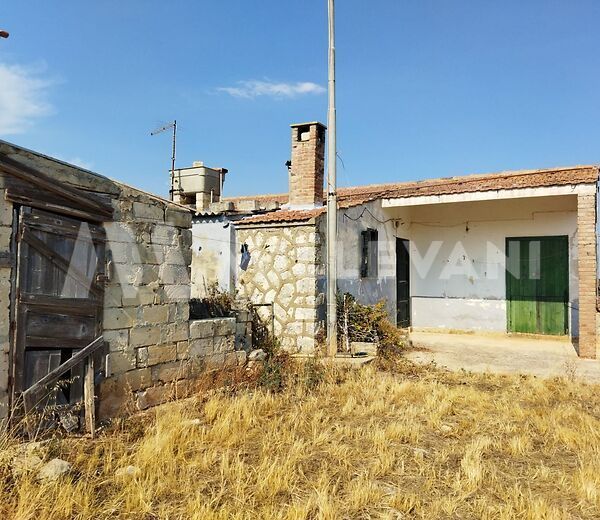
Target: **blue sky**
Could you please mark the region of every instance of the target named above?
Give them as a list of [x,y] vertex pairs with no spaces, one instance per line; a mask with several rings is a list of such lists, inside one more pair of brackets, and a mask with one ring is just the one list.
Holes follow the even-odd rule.
[[[77,163],[109,176],[165,196],[168,190],[169,134],[150,137],[150,130],[176,117],[179,127],[177,166],[188,166],[195,160],[230,169],[224,190],[229,195],[287,191],[290,123],[326,119],[327,43],[326,0],[239,0],[201,1],[113,0],[95,1],[1,0],[0,27],[12,33],[8,40],[0,40],[0,138]],[[600,1],[517,1],[337,0],[338,107],[338,148],[344,164],[338,169],[340,185],[387,182],[502,170],[600,162],[600,56],[597,29],[600,18]]]

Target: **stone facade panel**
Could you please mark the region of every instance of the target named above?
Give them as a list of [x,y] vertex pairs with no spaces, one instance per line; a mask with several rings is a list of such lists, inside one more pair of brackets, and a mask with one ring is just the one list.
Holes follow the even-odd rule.
[[[318,233],[318,223],[299,226],[279,226],[243,227],[238,230],[238,241],[248,245],[252,259],[246,271],[238,270],[238,290],[241,297],[249,298],[252,303],[273,303],[273,310],[275,321],[275,331],[285,347],[293,351],[303,349],[311,352],[315,345],[314,333],[305,331],[318,329],[317,310],[319,303],[316,297],[317,287],[317,278],[315,264],[319,247],[314,238]],[[306,341],[299,341],[304,336]]]

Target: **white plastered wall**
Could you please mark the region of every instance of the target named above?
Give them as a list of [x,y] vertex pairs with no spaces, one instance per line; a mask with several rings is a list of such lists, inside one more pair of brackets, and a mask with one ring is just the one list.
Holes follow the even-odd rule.
[[231,292],[235,290],[236,250],[235,230],[233,225],[226,217],[220,216],[193,219],[192,227],[191,298],[206,296],[206,289],[216,283],[220,291]]
[[576,195],[572,194],[493,200],[437,203],[398,208],[388,208],[389,215],[399,215],[399,210],[410,213],[400,221],[398,228],[404,228],[411,244],[411,310],[412,324],[414,328],[506,332],[505,242],[507,237],[525,237],[567,235],[569,242],[569,329],[572,335],[577,335],[578,325],[577,315],[578,297],[577,252],[576,232],[577,228]]
[[[391,320],[396,321],[396,241],[397,231],[395,222],[398,217],[408,215],[408,210],[398,209],[391,218],[389,211],[384,211],[381,206],[381,201],[377,200],[358,206],[339,210],[338,217],[338,290],[343,293],[349,293],[356,297],[359,302],[366,304],[373,304],[385,300]],[[360,273],[361,243],[361,231],[369,228],[378,230],[378,260],[377,277],[371,278],[361,278]]]

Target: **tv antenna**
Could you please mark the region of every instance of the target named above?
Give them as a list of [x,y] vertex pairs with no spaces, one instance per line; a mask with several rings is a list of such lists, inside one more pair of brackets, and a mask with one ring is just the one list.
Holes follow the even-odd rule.
[[174,177],[176,154],[176,143],[177,121],[173,119],[173,121],[151,132],[150,135],[153,136],[164,132],[172,128],[172,152],[171,161],[170,180],[170,184],[169,197],[171,201],[173,200],[174,186]]

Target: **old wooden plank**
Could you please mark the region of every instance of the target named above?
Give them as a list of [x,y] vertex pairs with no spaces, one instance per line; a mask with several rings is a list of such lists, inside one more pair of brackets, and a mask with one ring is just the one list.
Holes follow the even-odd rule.
[[50,337],[27,335],[27,348],[68,349],[80,349],[83,342],[91,340],[92,336],[81,339]]
[[[90,240],[103,242],[106,238],[104,229],[100,226],[61,215],[54,215],[42,210],[37,209],[29,213],[24,215],[22,220],[28,228],[43,231],[41,232],[57,235],[73,237],[88,241]],[[82,226],[85,225],[85,233],[82,233]]]
[[113,211],[111,207],[94,199],[84,192],[75,188],[71,187],[64,183],[55,182],[51,177],[40,171],[13,160],[0,153],[0,167],[7,173],[31,183],[32,186],[36,186],[51,193],[59,196],[71,202],[73,209],[86,209],[104,217],[107,219],[112,219]]
[[[100,336],[83,348],[54,370],[27,389],[21,394],[26,403],[31,401],[31,397],[48,386],[53,385],[58,381],[60,377],[72,368],[90,356],[97,350],[104,345],[104,341],[103,336]],[[34,406],[28,406],[29,410]]]
[[94,361],[93,356],[88,356],[86,360],[84,379],[84,397],[85,417],[86,427],[92,438],[95,436],[95,405],[94,382]]
[[95,317],[90,316],[84,319],[80,316],[74,316],[70,314],[61,314],[53,311],[49,312],[31,312],[28,321],[28,330],[27,332],[29,337],[45,337],[59,339],[57,338],[80,340],[84,338],[92,339],[98,335],[94,333]]
[[83,286],[87,290],[97,295],[102,293],[102,290],[96,282],[94,276],[91,280],[84,274],[74,267],[72,263],[64,258],[49,247],[29,230],[25,228],[22,235],[22,240],[26,242],[38,251],[45,257],[49,259],[54,265],[65,272],[69,276]]
[[23,205],[61,214],[67,215],[71,217],[100,222],[111,220],[104,215],[88,210],[79,208],[75,208],[41,198],[34,197],[30,192],[26,192],[13,186],[7,186],[6,191],[5,198],[13,203]]
[[59,298],[45,295],[25,293],[22,292],[19,299],[22,304],[26,304],[28,308],[36,312],[40,312],[44,310],[53,311],[51,312],[78,316],[96,316],[101,306],[101,302],[87,299],[69,298]]

